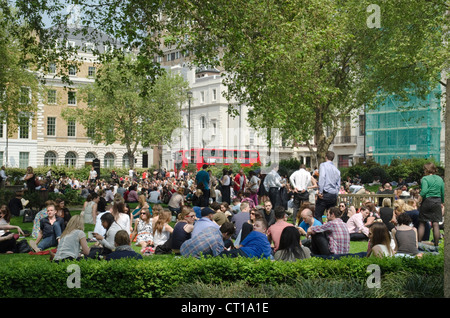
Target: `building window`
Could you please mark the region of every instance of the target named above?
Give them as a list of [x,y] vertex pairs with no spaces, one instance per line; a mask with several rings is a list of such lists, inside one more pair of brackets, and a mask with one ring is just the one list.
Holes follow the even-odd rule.
[[50,63],[48,67],[48,73],[51,74],[55,74],[56,72],[56,64],[54,63]]
[[366,119],[365,115],[359,115],[359,134],[360,136],[364,136],[365,134],[365,119]]
[[205,94],[203,90],[201,93],[201,95],[200,102],[203,103],[205,102]]
[[56,117],[48,117],[47,120],[47,135],[50,136],[55,136],[56,134]]
[[76,71],[76,66],[72,65],[70,66],[69,67],[68,72],[70,76],[76,76],[77,70]]
[[22,139],[28,139],[29,137],[29,125],[30,125],[29,121],[29,117],[23,116],[19,118],[19,138]]
[[73,91],[69,91],[68,94],[68,104],[71,105],[75,105],[77,104],[76,97],[76,93]]
[[85,162],[90,162],[92,163],[93,161],[96,157],[97,156],[93,153],[92,152],[88,152],[87,154],[86,152],[85,158]]
[[48,101],[47,99],[48,104],[56,104],[56,90],[48,90]]
[[122,167],[125,168],[129,168],[129,157],[128,153],[127,153],[123,155],[122,160]]
[[347,167],[351,166],[350,165],[350,155],[339,155],[338,158],[338,168]]
[[89,124],[86,130],[86,133],[87,137],[92,138],[94,138],[95,132],[95,124]]
[[4,152],[2,150],[0,153],[0,164],[3,165],[4,156]]
[[19,103],[22,104],[29,104],[31,100],[31,92],[30,88],[26,87],[22,87],[20,90]]
[[217,90],[216,89],[212,89],[212,100],[215,101],[217,100]]
[[75,120],[68,120],[67,133],[69,137],[75,137],[76,133],[76,124]]
[[88,77],[94,77],[96,72],[96,68],[92,66],[89,66],[88,71]]
[[19,168],[27,168],[29,165],[29,152],[19,152]]
[[110,153],[106,153],[104,157],[104,167],[106,168],[110,168],[114,167],[115,161],[115,159],[114,154]]
[[201,129],[205,129],[206,127],[206,119],[203,115],[200,119],[200,127]]
[[47,151],[44,156],[44,166],[49,166],[56,165],[56,159],[57,157],[55,152],[51,151]]
[[73,152],[68,152],[65,157],[65,165],[68,167],[75,167],[76,165],[76,154]]

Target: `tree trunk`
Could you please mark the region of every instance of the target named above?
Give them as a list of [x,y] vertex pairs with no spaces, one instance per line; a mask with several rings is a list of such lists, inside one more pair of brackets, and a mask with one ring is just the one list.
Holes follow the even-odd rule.
[[[444,217],[444,298],[450,298],[450,244],[445,241],[450,238],[450,217]],[[445,199],[444,206],[445,212],[447,215],[450,211],[450,202],[449,198],[450,190],[450,147],[445,146],[445,161],[444,165],[445,169],[444,181],[445,187]],[[445,114],[444,120],[445,130],[445,144],[449,144],[447,143],[450,142],[450,74],[448,74],[446,84],[446,102],[444,114]]]

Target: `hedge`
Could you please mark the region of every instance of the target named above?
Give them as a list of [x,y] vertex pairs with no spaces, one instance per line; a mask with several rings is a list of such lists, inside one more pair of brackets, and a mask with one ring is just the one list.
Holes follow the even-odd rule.
[[[227,259],[218,257],[199,259],[180,257],[154,255],[141,260],[124,259],[111,261],[88,260],[64,262],[59,264],[37,258],[16,262],[12,259],[2,262],[0,269],[0,297],[5,298],[158,298],[162,297],[178,286],[198,282],[209,284],[217,284],[244,281],[251,286],[289,284],[306,279],[358,280],[364,285],[371,272],[367,271],[369,265],[376,264],[380,267],[381,276],[399,273],[411,273],[427,276],[443,275],[444,265],[443,254],[437,255],[425,255],[422,259],[414,258],[343,258],[339,260],[327,260],[315,257],[293,263],[278,261],[249,259],[245,258]],[[69,276],[73,273],[68,266],[77,263],[80,271],[80,288],[69,288],[67,284]]]

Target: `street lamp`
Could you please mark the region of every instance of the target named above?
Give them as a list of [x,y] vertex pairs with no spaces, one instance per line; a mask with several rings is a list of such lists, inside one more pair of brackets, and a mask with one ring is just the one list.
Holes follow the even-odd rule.
[[189,91],[187,92],[188,102],[188,144],[189,158],[191,155],[191,149],[190,151],[191,144],[190,146],[191,138],[191,132],[190,134],[191,126],[191,103],[192,95],[193,95],[191,91]]

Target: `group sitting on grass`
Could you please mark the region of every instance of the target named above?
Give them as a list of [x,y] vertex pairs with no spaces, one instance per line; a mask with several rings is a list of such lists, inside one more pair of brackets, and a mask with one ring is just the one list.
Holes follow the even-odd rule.
[[[290,261],[314,257],[333,259],[344,257],[420,257],[425,253],[438,253],[440,236],[435,234],[432,244],[426,244],[421,240],[428,229],[436,230],[436,222],[442,218],[440,205],[433,204],[435,196],[440,195],[441,180],[434,178],[434,167],[429,167],[422,191],[426,208],[419,210],[415,201],[405,204],[403,199],[383,200],[381,208],[369,201],[363,203],[360,207],[348,206],[343,202],[325,209],[322,217],[317,217],[317,204],[305,199],[300,201],[291,218],[285,206],[271,202],[269,195],[257,196],[250,203],[249,196],[232,195],[232,204],[218,200],[218,196],[210,199],[211,190],[205,199],[202,193],[209,191],[202,182],[186,182],[186,176],[170,185],[172,199],[165,209],[158,195],[147,193],[133,183],[125,192],[105,184],[105,189],[89,194],[81,214],[72,215],[61,208],[60,202],[47,201],[44,209],[35,215],[33,239],[29,241],[33,254],[47,251],[53,261],[58,262],[63,260],[132,258],[141,259],[145,256],[157,254],[171,254],[186,257],[243,257]],[[19,236],[24,234],[20,227],[9,225],[11,217],[7,206],[3,205],[0,210],[0,253],[16,253]],[[367,241],[367,250],[357,253],[350,253],[350,241]],[[137,190],[136,209],[130,209],[125,194]],[[96,225],[91,237],[86,235],[85,224]],[[199,196],[199,200],[190,200],[192,193]],[[157,191],[158,187],[152,187],[152,192]],[[200,202],[192,207],[191,202]],[[237,181],[246,179],[241,176]],[[19,234],[12,234],[15,229]],[[133,244],[139,251],[135,251]]]

